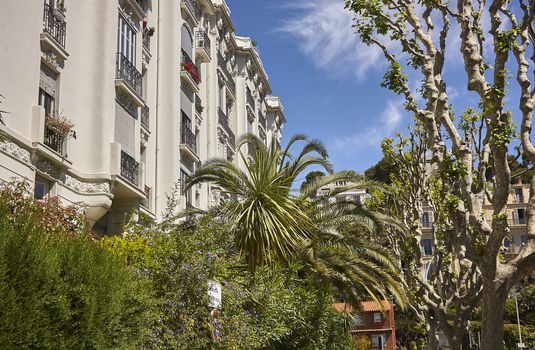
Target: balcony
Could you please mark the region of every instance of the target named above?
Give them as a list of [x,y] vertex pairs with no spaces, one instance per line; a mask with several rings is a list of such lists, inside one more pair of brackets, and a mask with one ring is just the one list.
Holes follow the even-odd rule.
[[202,106],[202,102],[199,96],[197,95],[195,95],[195,109],[196,111],[199,115],[203,113],[204,107]]
[[141,199],[141,206],[150,211],[151,193],[151,188],[148,186],[144,186],[144,192],[145,196]]
[[128,59],[121,53],[117,53],[116,60],[116,86],[118,86],[127,92],[132,97],[136,104],[140,107],[144,106],[142,98],[142,75]]
[[200,71],[191,59],[189,55],[182,49],[181,76],[185,82],[187,82],[194,91],[198,93],[198,84],[201,82]]
[[195,162],[197,162],[200,160],[197,154],[196,140],[196,136],[193,131],[183,124],[181,127],[180,140],[180,150],[182,151]]
[[142,37],[142,44],[144,49],[149,53],[150,53],[150,42],[151,36],[150,31],[148,28],[144,28],[143,30]]
[[211,42],[209,38],[207,33],[203,30],[197,30],[195,34],[195,52],[198,59],[202,62],[209,62],[211,59]]
[[512,219],[508,219],[508,225],[510,226],[523,225],[527,224],[527,222],[526,218],[514,218]]
[[218,120],[219,124],[223,127],[223,130],[227,133],[229,141],[228,142],[233,150],[234,148],[235,150],[235,136],[229,125],[227,115],[220,109],[222,108],[218,108]]
[[50,126],[45,126],[44,138],[43,143],[61,156],[65,156],[65,143],[66,139],[65,135],[54,128]]
[[263,131],[267,130],[267,123],[265,115],[263,113],[259,112],[259,125],[265,130]]
[[43,16],[44,32],[48,34],[56,43],[60,45],[63,50],[65,48],[66,30],[66,24],[64,20],[58,13],[59,10],[51,8],[48,3],[44,3],[44,11]]
[[246,101],[247,103],[250,107],[253,112],[255,111],[255,101],[249,88],[247,88],[246,91]]
[[226,61],[220,52],[219,51],[217,55],[218,57],[218,67],[222,72],[225,77],[228,90],[230,91],[233,96],[235,96],[236,87],[235,82],[230,73],[227,69],[226,65]]
[[196,22],[196,26],[198,25],[201,17],[201,11],[198,5],[197,4],[196,0],[181,0],[181,5],[182,9],[186,12],[188,16],[192,18],[192,20]]
[[433,222],[428,220],[426,221],[427,220],[422,220],[421,224],[422,228],[432,228],[433,226]]
[[145,105],[141,109],[141,115],[140,120],[141,126],[147,130],[148,132],[149,128],[149,124],[150,118],[149,120],[150,112],[149,107]]
[[121,151],[120,175],[133,185],[138,186],[139,182],[139,163],[132,157],[125,152]]

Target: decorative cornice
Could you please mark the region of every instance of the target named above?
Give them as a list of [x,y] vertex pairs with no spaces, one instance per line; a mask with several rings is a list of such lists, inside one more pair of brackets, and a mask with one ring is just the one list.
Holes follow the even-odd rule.
[[30,152],[23,148],[22,148],[15,143],[7,141],[0,141],[0,151],[1,151],[12,156],[17,159],[25,163],[29,164],[30,162]]
[[42,53],[42,57],[45,62],[49,65],[56,70],[60,70],[58,69],[62,67],[63,60],[61,60],[56,53],[50,50],[43,50]]
[[71,189],[81,193],[103,193],[109,195],[111,195],[110,183],[106,182],[83,182],[69,175],[65,175],[65,179],[64,184]]

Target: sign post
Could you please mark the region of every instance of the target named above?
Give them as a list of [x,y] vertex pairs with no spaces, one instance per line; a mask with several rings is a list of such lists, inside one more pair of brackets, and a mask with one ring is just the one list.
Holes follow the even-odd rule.
[[209,305],[212,309],[211,314],[211,333],[213,341],[219,341],[221,334],[221,325],[219,320],[222,296],[222,287],[220,283],[215,281],[208,281],[208,287]]

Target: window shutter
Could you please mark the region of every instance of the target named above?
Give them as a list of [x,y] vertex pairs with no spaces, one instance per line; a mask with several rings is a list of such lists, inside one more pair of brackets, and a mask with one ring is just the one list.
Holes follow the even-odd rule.
[[57,96],[55,94],[56,90],[56,84],[57,74],[52,71],[51,69],[44,65],[41,65],[40,78],[40,88],[46,92],[48,94],[54,98]]

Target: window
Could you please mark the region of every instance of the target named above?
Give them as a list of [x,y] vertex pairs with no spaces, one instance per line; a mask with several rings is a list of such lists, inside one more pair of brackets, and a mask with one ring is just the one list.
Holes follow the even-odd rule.
[[424,255],[428,256],[432,255],[433,249],[433,244],[431,239],[425,238],[427,239],[422,239],[421,244],[423,251]]
[[374,315],[374,323],[381,323],[382,321],[382,314],[379,312],[375,312]]
[[424,212],[422,215],[422,226],[427,228],[431,226],[430,213],[428,212]]
[[184,112],[182,110],[181,115],[181,122],[183,126],[190,130],[192,129],[192,124],[191,120],[188,115]]
[[344,186],[348,183],[346,181],[336,181],[336,186]]
[[518,208],[520,209],[513,210],[513,224],[517,225],[521,224],[525,224],[526,222],[525,209],[523,208]]
[[136,41],[136,37],[134,29],[132,28],[122,16],[119,16],[118,42],[118,52],[122,54],[129,62],[135,65]]
[[[184,186],[189,176],[185,171],[181,169],[180,172],[180,179],[182,188],[184,188]],[[186,206],[191,205],[192,205],[192,194],[191,189],[184,193],[183,193],[185,197],[186,202]]]
[[39,87],[38,104],[44,107],[46,114],[52,114],[56,109],[56,104],[55,104],[57,89],[57,80],[58,74],[53,71],[45,65],[41,63],[40,78]]
[[521,188],[516,188],[515,191],[515,198],[518,203],[522,203],[524,202],[523,193],[523,189]]
[[364,319],[359,315],[354,315],[353,318],[353,325],[358,327],[366,325],[365,324]]
[[379,335],[372,335],[371,338],[372,348],[376,348],[383,349],[383,348],[386,344],[386,336],[383,334]]
[[49,182],[41,178],[36,178],[35,182],[34,193],[34,199],[39,200],[47,200],[49,197],[50,187]]

